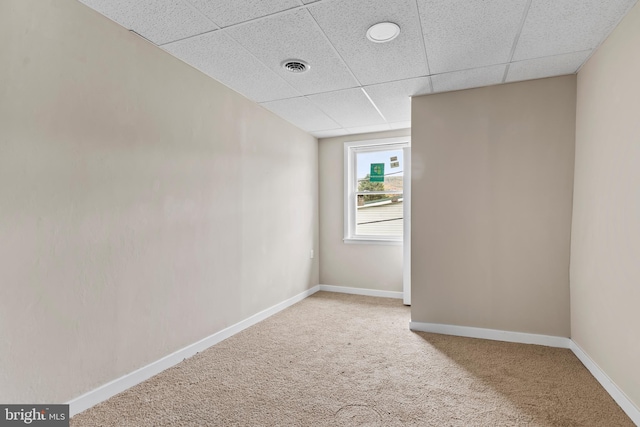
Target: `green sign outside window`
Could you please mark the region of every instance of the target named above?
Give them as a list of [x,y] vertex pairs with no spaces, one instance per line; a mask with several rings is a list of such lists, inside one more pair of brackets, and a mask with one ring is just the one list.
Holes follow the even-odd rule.
[[385,164],[383,163],[373,163],[371,164],[370,173],[370,182],[384,182],[384,168]]

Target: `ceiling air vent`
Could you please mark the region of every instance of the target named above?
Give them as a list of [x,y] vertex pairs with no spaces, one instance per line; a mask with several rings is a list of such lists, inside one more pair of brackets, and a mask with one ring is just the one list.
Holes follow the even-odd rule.
[[295,73],[302,73],[308,70],[310,67],[307,63],[301,60],[300,60],[294,59],[296,60],[287,60],[282,63],[283,68],[290,72]]

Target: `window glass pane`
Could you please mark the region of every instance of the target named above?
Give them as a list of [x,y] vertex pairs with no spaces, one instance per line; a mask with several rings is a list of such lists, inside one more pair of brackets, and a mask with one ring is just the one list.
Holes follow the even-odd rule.
[[402,237],[403,233],[403,199],[401,194],[387,194],[383,195],[357,195],[356,218],[356,235]]
[[[403,185],[403,176],[404,166],[403,153],[402,149],[394,149],[381,151],[361,152],[356,152],[357,176],[356,191],[402,191]],[[374,174],[372,175],[372,165],[374,165]]]

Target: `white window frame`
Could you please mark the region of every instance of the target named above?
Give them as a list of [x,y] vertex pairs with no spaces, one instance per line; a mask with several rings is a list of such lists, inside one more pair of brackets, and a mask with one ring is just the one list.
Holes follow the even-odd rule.
[[[371,236],[355,234],[356,227],[355,220],[357,203],[356,198],[356,182],[357,176],[356,153],[369,151],[403,150],[403,202],[404,218],[403,229],[407,224],[407,208],[410,202],[409,186],[410,174],[410,137],[387,138],[371,140],[344,142],[344,233],[343,242],[349,244],[377,244],[402,245],[403,236]],[[389,191],[372,192],[370,194],[389,194]],[[408,234],[405,229],[404,235]]]

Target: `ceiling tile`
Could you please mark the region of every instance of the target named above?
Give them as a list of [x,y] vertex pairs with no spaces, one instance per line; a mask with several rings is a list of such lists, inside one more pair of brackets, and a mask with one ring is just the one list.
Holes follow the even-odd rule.
[[497,65],[488,67],[459,71],[431,76],[434,92],[441,92],[459,90],[498,84],[502,82],[504,74],[507,65]]
[[596,48],[601,42],[613,29],[625,13],[637,0],[536,0],[532,3],[526,19],[515,51],[513,60],[529,59],[587,50]]
[[317,138],[327,138],[331,137],[347,135],[349,133],[344,129],[340,128],[340,129],[329,130],[323,131],[317,131],[311,132],[311,135]]
[[384,120],[376,110],[360,88],[355,88],[335,92],[323,93],[308,96],[307,98],[328,114],[333,119],[344,128],[364,126],[379,124],[385,124]]
[[521,23],[527,0],[418,0],[420,14],[430,70],[433,74],[505,63],[509,61],[512,47]]
[[402,129],[411,128],[411,121],[403,121],[405,122],[390,123],[389,125],[392,130],[398,129]]
[[[306,9],[297,9],[292,11],[226,29],[229,35],[240,43],[264,63],[303,94],[310,94],[342,89],[358,86],[358,82],[352,76],[347,67],[324,36],[309,13]],[[300,59],[307,62],[311,66],[307,72],[296,74],[284,70],[281,65],[286,59]]]
[[310,4],[318,1],[320,0],[303,0],[301,1],[305,4]]
[[510,64],[506,81],[509,82],[542,78],[570,74],[574,74],[592,52],[591,50],[585,51],[553,56],[515,62]]
[[390,126],[387,124],[380,124],[378,125],[372,125],[356,127],[348,128],[346,129],[349,134],[359,134],[366,133],[379,132],[383,131],[390,130]]
[[388,122],[399,122],[406,121],[411,119],[411,101],[410,97],[420,95],[431,93],[431,86],[429,77],[423,77],[369,86],[364,88],[383,115]]
[[[324,2],[309,7],[309,11],[355,75],[361,84],[366,85],[427,75],[428,74],[422,37],[415,0],[351,0],[347,2]],[[367,40],[366,33],[371,24],[387,21],[395,23],[401,27],[401,34],[389,43],[375,43]]]
[[208,75],[247,97],[257,102],[269,101],[286,97],[295,97],[301,95],[288,84],[221,31],[210,33],[176,42],[163,46],[165,50]]
[[188,0],[197,8],[219,26],[225,27],[292,8],[300,6],[299,0],[271,0],[267,1],[261,0]]
[[92,8],[128,29],[131,29],[154,43],[159,45],[214,30],[218,28],[216,25],[192,7],[181,0],[79,0],[84,4]]
[[263,103],[261,105],[288,121],[304,130],[309,132],[321,130],[334,129],[341,127],[334,121],[307,99],[302,96],[297,98],[293,98]]

